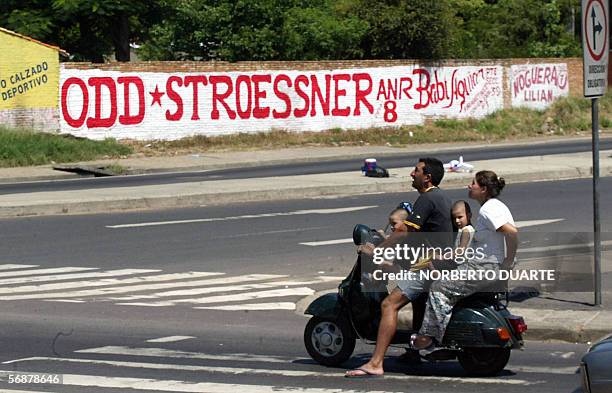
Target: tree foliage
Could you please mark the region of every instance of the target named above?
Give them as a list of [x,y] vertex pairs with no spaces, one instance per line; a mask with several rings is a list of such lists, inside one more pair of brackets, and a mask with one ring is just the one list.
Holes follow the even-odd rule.
[[279,60],[441,58],[486,58],[580,56],[580,2],[576,0],[1,0],[0,5],[0,25],[51,44],[58,45],[72,54],[74,60],[103,61],[113,54],[117,60],[129,60],[129,43],[140,44],[139,56],[148,60]]

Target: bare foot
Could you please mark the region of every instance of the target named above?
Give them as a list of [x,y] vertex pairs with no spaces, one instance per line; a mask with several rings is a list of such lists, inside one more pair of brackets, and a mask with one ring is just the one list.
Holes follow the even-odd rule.
[[382,367],[378,368],[373,367],[370,363],[367,363],[355,369],[350,370],[345,373],[345,377],[352,378],[363,378],[381,376],[385,373]]

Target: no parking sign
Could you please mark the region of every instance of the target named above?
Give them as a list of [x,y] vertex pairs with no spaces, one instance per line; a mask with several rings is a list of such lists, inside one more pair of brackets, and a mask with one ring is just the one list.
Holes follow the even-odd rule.
[[582,0],[582,30],[583,52],[584,78],[584,97],[598,97],[605,94],[607,87],[609,43],[609,5],[608,0]]

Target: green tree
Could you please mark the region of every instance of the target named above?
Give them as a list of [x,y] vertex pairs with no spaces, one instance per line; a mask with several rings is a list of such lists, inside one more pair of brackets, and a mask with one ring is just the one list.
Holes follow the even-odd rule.
[[572,28],[567,29],[571,24],[572,15],[576,17],[575,2],[570,0],[492,0],[481,2],[474,8],[470,1],[465,0],[461,8],[462,30],[460,37],[460,45],[466,57],[475,58],[493,58],[555,56],[575,56],[580,54],[580,42]]
[[389,58],[393,59],[408,58],[437,59],[445,57],[450,54],[455,42],[457,21],[449,0],[355,0],[354,12],[362,19],[367,22],[369,27],[362,43],[366,58]]
[[250,60],[269,60],[279,58],[282,46],[281,33],[285,11],[299,2],[290,0],[209,0],[203,1],[173,0],[174,14],[152,28],[149,41],[145,42],[140,52],[145,59],[178,60],[188,59],[195,60],[209,60],[218,59],[231,61]]
[[10,29],[48,43],[57,45],[71,53],[73,60],[99,62],[103,62],[106,56],[114,52],[116,59],[122,61],[129,61],[129,44],[135,40],[146,38],[148,27],[162,17],[163,3],[159,1],[130,0],[4,0],[0,5],[0,24]]
[[351,15],[343,11],[341,7],[335,6],[330,2],[326,2],[318,7],[294,7],[286,12],[282,33],[282,38],[284,46],[281,58],[288,60],[351,59],[363,58],[364,51],[361,45],[369,26],[366,22],[355,15]]

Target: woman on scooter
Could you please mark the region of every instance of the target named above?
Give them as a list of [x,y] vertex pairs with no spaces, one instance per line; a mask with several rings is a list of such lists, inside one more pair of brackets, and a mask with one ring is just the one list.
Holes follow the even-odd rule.
[[[504,180],[491,171],[479,171],[468,187],[469,197],[479,202],[481,206],[476,225],[472,249],[482,252],[478,256],[458,266],[458,270],[472,270],[476,271],[489,270],[495,271],[512,269],[514,263],[518,241],[518,232],[511,213],[507,206],[497,198],[506,184]],[[441,343],[452,314],[453,307],[461,299],[490,286],[491,282],[486,280],[448,280],[442,279],[433,283],[430,289],[424,321],[418,335],[414,335],[411,341],[411,346],[415,349],[421,350],[434,348],[437,343]]]

